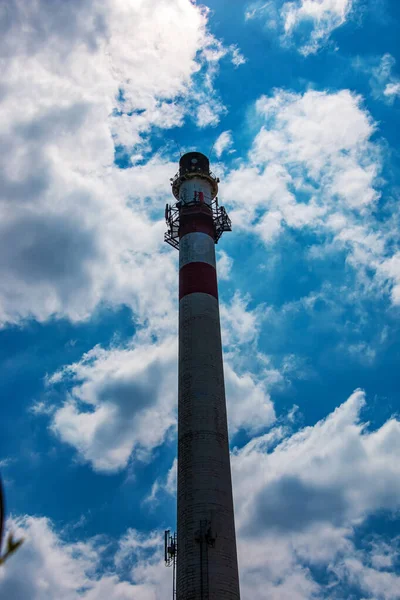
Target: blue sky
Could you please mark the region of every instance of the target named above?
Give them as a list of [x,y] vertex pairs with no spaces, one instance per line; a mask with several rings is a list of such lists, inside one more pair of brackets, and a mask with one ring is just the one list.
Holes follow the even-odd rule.
[[242,597],[255,599],[391,600],[400,597],[400,435],[398,382],[400,294],[399,202],[400,60],[398,36],[400,5],[394,0],[272,0],[252,2],[213,0],[204,5],[186,0],[39,0],[34,3],[10,0],[0,12],[2,80],[0,84],[0,198],[0,367],[1,405],[0,468],[7,496],[8,526],[26,541],[0,572],[0,595],[15,600],[158,600],[172,593],[171,571],[163,567],[163,530],[175,526],[177,367],[177,252],[163,243],[165,202],[172,202],[169,179],[176,173],[180,152],[196,149],[210,155],[213,171],[221,178],[220,199],[232,217],[233,229],[217,246],[226,381]]

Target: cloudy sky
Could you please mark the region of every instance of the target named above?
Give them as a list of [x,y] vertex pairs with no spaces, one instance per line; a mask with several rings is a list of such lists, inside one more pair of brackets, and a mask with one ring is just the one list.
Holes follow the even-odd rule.
[[389,600],[400,598],[400,398],[399,394],[400,290],[400,45],[398,40],[400,5],[397,0],[209,0],[205,5],[188,0],[3,0],[0,4],[0,370],[1,402],[0,469],[7,495],[8,526],[26,542],[0,572],[0,596],[14,600],[162,600],[172,596],[172,572],[163,566],[163,530],[175,527],[177,371],[177,252],[163,243],[165,202],[172,200],[169,179],[176,173],[180,152],[198,150],[211,155],[212,169],[221,179],[220,198],[233,220],[233,232],[224,236],[217,249],[242,597],[257,600]]

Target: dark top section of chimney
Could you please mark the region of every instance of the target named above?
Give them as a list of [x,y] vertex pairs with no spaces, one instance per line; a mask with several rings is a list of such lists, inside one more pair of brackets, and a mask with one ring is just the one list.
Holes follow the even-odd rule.
[[188,173],[192,173],[197,171],[208,174],[210,173],[210,167],[209,160],[204,154],[197,152],[189,152],[184,155],[180,158],[179,167],[179,175],[182,176]]

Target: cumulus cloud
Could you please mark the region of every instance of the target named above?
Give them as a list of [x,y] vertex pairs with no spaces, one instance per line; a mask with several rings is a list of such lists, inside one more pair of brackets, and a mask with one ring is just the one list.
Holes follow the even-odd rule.
[[64,538],[57,530],[49,519],[42,517],[25,516],[11,520],[10,525],[18,537],[24,537],[25,541],[13,558],[0,573],[0,592],[3,597],[15,600],[52,600],[56,598],[62,600],[127,600],[133,598],[140,600],[157,599],[163,597],[163,591],[170,582],[169,571],[163,567],[162,540],[158,532],[150,532],[145,535],[130,529],[116,544],[117,548],[113,565],[105,571],[102,565],[104,556],[113,541],[100,536],[85,540],[71,541]]
[[[345,581],[355,583],[372,597],[395,598],[398,581],[393,572],[381,572],[381,568],[392,569],[387,546],[379,538],[373,545],[362,552],[358,552],[353,537],[354,529],[372,514],[380,510],[395,512],[399,509],[399,483],[400,422],[392,418],[375,431],[370,431],[360,416],[366,401],[364,392],[356,390],[349,399],[325,419],[290,436],[280,428],[274,438],[272,433],[254,439],[241,449],[234,452],[232,459],[236,514],[243,591],[248,596],[262,599],[266,594],[285,599],[293,591],[296,598],[325,597],[323,590],[313,579],[309,566],[325,568],[330,585],[339,586],[331,598],[342,597]],[[298,583],[297,590],[293,590],[293,576]]]
[[176,392],[177,373],[176,368],[176,338],[168,338],[157,345],[145,342],[127,349],[115,349],[105,350],[97,346],[84,356],[80,362],[68,366],[48,379],[48,385],[56,385],[67,381],[72,387],[63,405],[54,412],[52,419],[52,430],[63,441],[75,448],[83,460],[89,462],[96,471],[113,472],[126,467],[132,452],[139,459],[146,460],[153,449],[164,441],[168,431],[175,426]]
[[214,145],[214,150],[218,158],[227,150],[229,150],[233,144],[232,133],[231,131],[223,131],[217,139]]
[[[95,471],[114,472],[125,468],[130,460],[149,461],[154,449],[164,443],[168,435],[175,435],[177,400],[177,336],[164,331],[155,344],[153,328],[140,329],[128,347],[107,349],[97,346],[83,356],[80,361],[67,366],[47,377],[46,382],[49,387],[60,386],[67,391],[62,406],[49,406],[43,401],[33,403],[31,410],[34,415],[49,415],[53,433],[76,450],[79,459],[90,464]],[[272,385],[284,379],[280,372],[271,366],[265,356],[261,361],[261,372],[256,376],[256,365],[241,358],[240,348],[251,346],[256,353],[257,337],[260,326],[260,306],[248,311],[248,300],[236,293],[230,305],[221,307],[226,355],[225,371],[229,429],[232,435],[242,429],[248,432],[258,432],[269,427],[276,417],[269,391]],[[158,482],[153,495],[155,498],[158,488],[167,484]],[[171,323],[169,332],[177,329]]]
[[[0,197],[2,256],[0,263],[0,323],[15,323],[30,317],[43,321],[54,315],[75,320],[86,319],[101,303],[129,305],[142,323],[152,317],[161,324],[166,318],[174,288],[176,257],[161,251],[164,226],[162,222],[163,204],[170,195],[168,180],[176,166],[158,156],[144,162],[150,150],[148,136],[154,128],[181,126],[186,115],[198,118],[201,125],[216,124],[224,108],[212,86],[220,59],[233,53],[207,31],[208,11],[187,0],[117,1],[51,2],[41,0],[28,6],[21,0],[14,0],[7,5],[7,18],[2,21],[0,54],[4,59],[1,90]],[[131,169],[118,169],[113,162],[116,149],[134,157]]]
[[220,307],[222,335],[225,361],[224,366],[226,390],[228,405],[228,413],[229,429],[232,436],[241,429],[251,434],[267,429],[275,419],[275,412],[270,392],[275,385],[288,383],[289,370],[286,363],[288,357],[284,357],[276,367],[271,359],[258,351],[258,337],[268,311],[265,306],[261,304],[251,307],[251,296],[244,296],[236,291],[229,303],[221,303]]
[[[399,508],[400,422],[393,417],[373,431],[362,417],[366,401],[364,392],[357,390],[344,403],[320,422],[292,433],[290,422],[273,428],[233,451],[232,463],[242,595],[261,600],[266,596],[278,599],[345,598],[350,584],[360,596],[394,600],[398,591],[398,576],[395,572],[399,539],[385,539],[378,535],[363,540],[355,534],[368,517],[378,511],[398,512]],[[48,519],[25,517],[13,521],[15,533],[27,539],[7,568],[0,573],[0,590],[5,597],[24,598],[28,595],[36,600],[60,599],[137,598],[144,600],[162,597],[170,573],[162,567],[162,550],[159,532],[140,533],[130,529],[118,542],[101,537],[72,542],[62,538]],[[176,464],[175,460],[168,474],[153,487],[151,501],[155,501],[161,492],[171,492],[175,486]],[[112,543],[114,563],[104,571],[103,559]]]
[[219,117],[214,108],[213,104],[209,102],[204,102],[198,107],[197,114],[197,120],[196,122],[198,127],[202,128],[212,126],[216,126],[219,122]]
[[278,0],[270,0],[264,3],[257,3],[250,5],[245,14],[246,20],[254,18],[264,19],[268,28],[277,30],[281,35],[281,40],[284,45],[295,43],[299,52],[306,56],[317,52],[329,39],[333,31],[344,24],[347,20],[355,3],[353,0],[295,0],[282,3]]
[[300,52],[305,55],[315,53],[328,38],[333,31],[345,23],[347,19],[353,4],[353,0],[323,0],[322,2],[318,0],[301,0],[298,2],[287,2],[283,5],[282,12],[284,19],[284,25],[285,35],[289,37],[303,25],[311,23],[312,30],[308,40],[300,46]]
[[247,343],[251,343],[256,341],[261,326],[263,306],[259,305],[252,309],[248,308],[251,300],[250,296],[244,296],[238,291],[236,291],[229,304],[221,303],[220,310],[223,342],[224,346],[230,349]]
[[[289,226],[301,227],[324,219],[334,203],[344,209],[362,210],[379,199],[379,193],[373,187],[380,168],[379,148],[369,141],[376,128],[370,116],[361,106],[361,98],[345,90],[335,93],[309,91],[303,94],[296,94],[276,89],[271,97],[262,96],[256,103],[256,111],[261,125],[249,154],[249,163],[231,172],[225,185],[225,197],[236,205],[232,217],[239,226],[256,225],[259,232],[263,234],[263,221],[259,222],[255,220],[257,209],[267,206],[269,220],[266,224],[266,239],[277,233],[284,220]],[[238,199],[238,189],[250,189],[245,204]]]
[[225,378],[226,392],[229,403],[229,409],[228,411],[230,436],[234,435],[238,430],[242,429],[250,434],[254,434],[269,427],[275,419],[275,413],[273,405],[268,389],[268,381],[266,377],[256,377],[253,373],[244,371],[236,372],[231,363],[228,359],[225,363]]
[[[267,244],[271,244],[288,229],[308,229],[321,235],[325,242],[324,247],[347,252],[347,263],[356,269],[360,282],[371,291],[385,292],[390,289],[394,303],[398,303],[397,294],[398,278],[395,224],[393,219],[384,221],[376,217],[377,203],[381,196],[380,188],[383,154],[379,143],[371,140],[377,126],[363,106],[362,98],[346,90],[334,93],[313,91],[297,94],[277,89],[271,96],[263,96],[257,101],[255,122],[259,127],[246,161],[229,173],[224,188],[225,202],[231,205],[230,215],[235,226],[257,235]],[[246,202],[242,201],[241,192],[247,189]],[[371,267],[376,276],[371,278]]]
[[[397,597],[399,579],[396,573],[398,538],[385,539],[378,535],[361,540],[356,529],[378,511],[398,512],[399,508],[400,422],[393,417],[373,431],[362,417],[366,401],[364,392],[357,390],[344,403],[320,422],[292,433],[290,422],[273,428],[233,451],[232,463],[242,595],[261,600],[267,595],[275,599],[346,598],[349,584],[360,596],[393,600]],[[135,597],[145,600],[162,597],[170,573],[162,567],[162,550],[159,532],[140,533],[131,529],[118,541],[99,537],[71,542],[60,535],[48,519],[24,516],[10,523],[17,536],[24,536],[26,541],[5,570],[0,571],[0,591],[5,597],[22,598],[31,597],[35,600],[82,598],[88,600],[103,598],[120,599]],[[156,501],[159,493],[174,493],[177,464],[175,460],[165,478],[156,482],[148,501]],[[112,544],[114,563],[104,571],[103,558]]]
[[[108,350],[96,346],[78,362],[67,366],[47,379],[47,386],[67,385],[69,390],[62,405],[51,408],[42,403],[33,405],[32,413],[50,415],[52,432],[76,450],[80,460],[87,462],[97,471],[111,473],[125,468],[130,460],[146,461],[151,459],[152,451],[166,440],[167,436],[174,434],[176,426],[177,392],[177,344],[175,336],[167,338],[156,345],[139,337],[129,348]],[[268,376],[269,370],[262,371],[260,378],[241,365],[236,364],[234,354],[227,354],[225,372],[229,427],[232,435],[241,429],[251,432],[258,432],[268,427],[275,418],[274,410],[269,391],[271,380]],[[152,496],[156,496],[158,489],[167,486],[169,490],[172,484],[158,482]]]
[[276,418],[274,404],[271,395],[274,390],[289,387],[294,378],[307,379],[312,373],[301,357],[283,352],[279,357],[265,354],[259,349],[259,337],[266,323],[271,327],[271,323],[279,323],[279,317],[271,306],[254,303],[249,294],[243,295],[237,290],[227,303],[221,302],[220,307],[222,338],[224,353],[224,366],[226,390],[228,405],[229,432],[233,435],[240,430],[245,430],[248,434],[253,435],[269,428]]
[[[376,561],[377,553],[384,549],[387,545],[384,541],[380,541],[371,549],[364,551],[355,551],[352,557],[346,557],[341,564],[335,566],[333,570],[338,581],[344,581],[350,585],[359,589],[361,594],[365,594],[370,598],[381,598],[384,600],[396,600],[399,596],[400,577],[396,573],[395,569],[387,561],[383,564]],[[398,545],[398,539],[391,540],[392,549],[392,553],[397,551]],[[381,558],[388,558],[388,554],[378,555]]]

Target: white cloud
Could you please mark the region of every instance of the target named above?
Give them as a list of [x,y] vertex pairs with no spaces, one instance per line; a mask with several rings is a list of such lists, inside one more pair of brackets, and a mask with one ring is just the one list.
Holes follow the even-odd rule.
[[206,102],[200,106],[197,111],[197,126],[201,128],[211,126],[216,126],[219,122],[219,110],[215,111],[213,104],[209,102]]
[[185,115],[194,117],[199,110],[201,124],[218,122],[219,114],[225,110],[214,91],[213,81],[220,59],[232,51],[207,32],[208,11],[187,0],[150,0],[74,1],[66,3],[41,0],[28,6],[21,0],[14,0],[7,5],[7,18],[0,43],[0,52],[4,65],[0,98],[2,141],[0,145],[1,195],[0,323],[16,323],[29,317],[42,321],[54,315],[75,320],[87,319],[97,306],[125,304],[131,307],[141,322],[153,317],[155,328],[166,326],[176,283],[176,256],[163,251],[163,206],[170,193],[168,180],[177,167],[156,155],[145,164],[122,170],[114,166],[114,145],[124,145],[128,156],[148,156],[148,135],[154,127],[168,128],[181,125]]
[[393,256],[388,258],[384,260],[380,266],[379,274],[381,275],[384,280],[387,278],[395,283],[391,289],[391,295],[393,304],[400,305],[400,252],[398,251]]
[[29,410],[35,415],[49,415],[53,414],[56,409],[53,405],[48,405],[45,401],[41,400],[37,400],[31,405]]
[[[118,542],[114,569],[105,571],[101,564],[103,555],[111,541],[100,537],[92,538],[86,541],[69,542],[58,533],[49,519],[29,516],[13,519],[9,524],[15,532],[16,538],[23,537],[25,541],[8,563],[6,568],[0,571],[0,592],[3,597],[15,600],[55,600],[129,600],[133,598],[140,600],[160,600],[164,595],[165,589],[170,583],[170,572],[163,567],[162,544],[162,536],[157,532],[142,534],[134,530],[129,530]],[[127,580],[123,573],[127,566],[129,575]],[[127,561],[134,565],[133,569],[126,565]]]
[[275,413],[272,401],[268,391],[267,383],[262,377],[260,381],[252,373],[246,372],[237,373],[228,359],[226,360],[224,369],[227,400],[228,404],[229,432],[232,437],[238,430],[243,429],[250,434],[254,434],[259,432],[268,428],[275,419]]
[[[359,558],[352,535],[354,527],[379,510],[398,511],[400,494],[399,482],[400,422],[392,418],[374,432],[359,418],[366,401],[364,393],[358,389],[348,400],[325,419],[311,427],[307,427],[288,437],[286,431],[278,430],[276,438],[272,433],[254,439],[246,446],[234,452],[232,463],[241,573],[242,593],[257,600],[270,595],[274,598],[288,598],[293,591],[295,598],[321,597],[322,589],[313,581],[308,565],[325,568],[331,583],[338,586],[334,572],[340,578],[343,571],[342,584],[351,580],[373,597],[394,598],[398,584],[397,577],[392,573],[379,573],[377,569],[382,568],[380,556],[389,556],[387,548],[380,542],[363,555],[358,569],[351,561]],[[390,560],[384,559],[385,568],[391,569]],[[293,590],[293,576],[297,582],[297,588]],[[339,593],[328,597],[345,597]]]
[[159,478],[155,480],[152,486],[150,494],[145,498],[144,503],[156,504],[159,500],[159,496],[163,493],[169,494],[171,496],[175,496],[177,488],[177,458],[174,458],[172,465],[165,477]]
[[233,144],[232,133],[231,131],[225,131],[220,134],[214,145],[214,150],[217,157],[220,158],[223,153],[231,148]]
[[400,578],[395,571],[384,571],[369,564],[375,555],[370,556],[366,553],[354,552],[354,556],[345,558],[341,564],[337,566],[334,572],[338,579],[358,588],[360,592],[366,594],[370,598],[378,598],[384,600],[397,600],[399,597]]
[[393,97],[400,96],[400,82],[395,82],[397,83],[393,83],[387,84],[384,90],[384,95],[391,98]]
[[224,367],[227,401],[228,405],[228,417],[230,434],[234,435],[238,430],[243,429],[250,433],[258,432],[269,427],[275,419],[275,413],[270,394],[271,387],[277,383],[282,383],[285,379],[280,371],[271,366],[269,358],[262,355],[258,352],[258,336],[264,319],[267,313],[263,305],[258,305],[251,309],[249,305],[251,301],[249,296],[244,297],[237,291],[232,298],[229,304],[221,303],[220,308],[221,318],[222,338],[225,358]]
[[[254,140],[249,155],[249,162],[229,174],[224,189],[225,200],[233,205],[232,219],[235,224],[249,230],[255,228],[257,233],[266,241],[274,239],[281,230],[283,223],[295,228],[323,224],[330,212],[339,213],[339,209],[362,211],[375,203],[380,196],[373,186],[380,168],[379,151],[369,140],[375,129],[372,119],[361,107],[361,98],[345,90],[335,93],[309,91],[302,95],[276,90],[271,97],[261,97],[256,104],[256,110],[262,125]],[[243,188],[247,190],[245,204],[241,196]],[[260,209],[264,209],[265,213],[258,216]]]
[[283,5],[282,14],[284,17],[284,28],[286,36],[291,36],[302,23],[311,22],[313,27],[309,40],[299,49],[305,55],[315,53],[328,38],[333,31],[345,23],[349,14],[353,4],[353,0],[299,0],[295,2],[287,2]]
[[[392,600],[397,598],[399,579],[395,572],[399,539],[385,540],[377,536],[366,539],[361,548],[355,544],[354,529],[377,511],[397,512],[400,507],[400,422],[393,418],[374,431],[360,418],[366,401],[364,393],[357,389],[347,401],[320,422],[291,434],[289,425],[276,427],[233,452],[232,463],[242,596],[261,600],[267,596],[276,599],[346,598],[349,584],[362,596]],[[130,529],[118,542],[113,568],[103,569],[102,557],[112,541],[100,537],[69,543],[56,532],[48,518],[23,517],[12,522],[16,537],[25,536],[25,542],[0,574],[0,594],[20,600],[30,597],[34,600],[110,599],[121,600],[133,597],[143,600],[157,600],[165,595],[165,585],[170,584],[170,572],[162,566],[162,539],[158,532],[141,533]],[[175,486],[176,461],[161,484],[167,490]],[[310,566],[326,573],[327,587],[314,580]]]
[[65,600],[75,598],[79,589],[87,586],[90,581],[90,574],[96,570],[98,560],[96,551],[97,545],[95,540],[87,543],[79,543],[68,545],[59,543],[58,537],[47,519],[26,516],[10,523],[16,539],[24,538],[24,542],[9,562],[6,569],[2,569],[0,573],[0,590],[2,596],[17,600],[30,597],[34,600],[49,600],[56,597]]
[[231,62],[235,65],[233,66],[238,67],[246,63],[247,61],[246,59],[239,49],[239,48],[234,45],[230,47],[232,54]]
[[282,2],[281,6],[274,0],[268,0],[265,2],[255,2],[249,5],[245,11],[245,19],[246,21],[250,20],[254,18],[262,18],[265,22],[267,27],[271,29],[277,29],[281,18],[280,11],[282,7]]
[[370,81],[375,97],[383,97],[388,103],[393,103],[396,97],[400,95],[400,78],[391,73],[397,63],[394,57],[388,53],[382,56],[382,57],[378,66],[370,70],[372,72]]
[[373,363],[376,357],[376,349],[371,346],[365,342],[360,342],[355,344],[351,344],[343,348],[344,353],[346,351],[351,355],[358,357],[361,363],[365,364],[369,364]]
[[370,58],[358,57],[354,60],[353,65],[356,70],[366,73],[370,76],[369,82],[372,92],[374,98],[383,100],[392,105],[398,95],[400,97],[400,78],[392,73],[397,61],[389,52],[380,57],[374,57]]
[[217,267],[218,279],[221,280],[226,281],[230,279],[231,270],[233,265],[233,260],[225,251],[221,250],[217,252]]
[[298,46],[299,52],[306,56],[317,52],[329,39],[333,31],[344,24],[347,20],[355,3],[353,0],[295,0],[282,3],[278,0],[270,0],[264,3],[257,3],[250,5],[245,14],[246,20],[254,18],[262,18],[266,23],[267,27],[281,31],[281,40],[283,44],[294,43]]
[[[395,218],[383,221],[376,218],[375,212],[380,193],[383,152],[379,144],[370,140],[377,127],[362,103],[362,98],[346,90],[334,93],[311,91],[299,94],[277,89],[270,97],[262,96],[256,103],[255,123],[259,125],[259,130],[254,139],[247,160],[229,173],[224,184],[224,197],[234,225],[258,236],[267,244],[273,243],[287,228],[300,229],[308,228],[321,235],[326,247],[346,252],[348,264],[356,270],[360,286],[372,293],[391,291],[393,303],[400,302],[397,291],[400,280],[395,251],[396,229]],[[242,189],[246,189],[246,203],[242,197]],[[376,275],[371,277],[371,269]]]
[[251,300],[249,296],[243,297],[240,292],[236,291],[229,304],[221,303],[220,307],[222,334],[223,342],[224,346],[230,349],[233,347],[244,344],[254,342],[256,339],[261,326],[263,306],[258,306],[251,310],[247,310]]
[[[67,366],[46,379],[48,387],[66,383],[69,390],[62,405],[51,409],[43,403],[32,405],[33,414],[48,414],[51,418],[51,429],[61,440],[74,448],[80,460],[87,462],[97,471],[111,473],[125,468],[130,461],[146,461],[151,459],[153,450],[165,442],[168,435],[174,435],[176,427],[177,393],[177,340],[174,335],[159,339],[156,344],[151,341],[151,330],[142,330],[127,348],[112,348],[107,350],[97,346],[83,356],[79,362]],[[268,427],[275,418],[274,408],[269,394],[269,387],[283,378],[278,371],[264,364],[258,378],[236,352],[240,345],[255,343],[259,325],[257,322],[260,306],[253,311],[246,311],[246,302],[237,294],[227,311],[230,321],[225,317],[227,350],[225,368],[229,427],[232,435],[242,428],[249,432],[258,432]],[[149,499],[154,500],[161,488],[171,489],[172,482],[157,481]]]
[[133,452],[136,459],[147,460],[153,449],[163,443],[168,431],[176,425],[176,365],[176,338],[168,338],[157,345],[144,342],[127,349],[117,349],[105,350],[97,346],[83,357],[80,362],[70,365],[50,378],[49,384],[56,384],[63,380],[75,383],[64,404],[52,416],[52,429],[62,440],[76,449],[83,460],[89,462],[96,471],[112,472],[125,468]]
[[[254,163],[260,165],[276,157],[284,158],[287,153],[291,160],[299,164],[304,163],[310,172],[310,176],[320,177],[326,166],[337,166],[341,153],[349,154],[354,161],[357,157],[357,151],[363,151],[375,128],[371,117],[361,107],[362,98],[345,89],[335,93],[320,92],[311,90],[301,95],[277,89],[272,97],[262,96],[256,103],[256,111],[265,121],[265,125],[255,139],[251,154]],[[285,149],[285,143],[290,143],[289,147]],[[343,127],[338,127],[338,119]]]
[[393,567],[397,557],[398,553],[400,538],[395,538],[390,545],[381,541],[372,541],[370,544],[370,556],[371,564],[374,568],[379,569],[385,569]]

